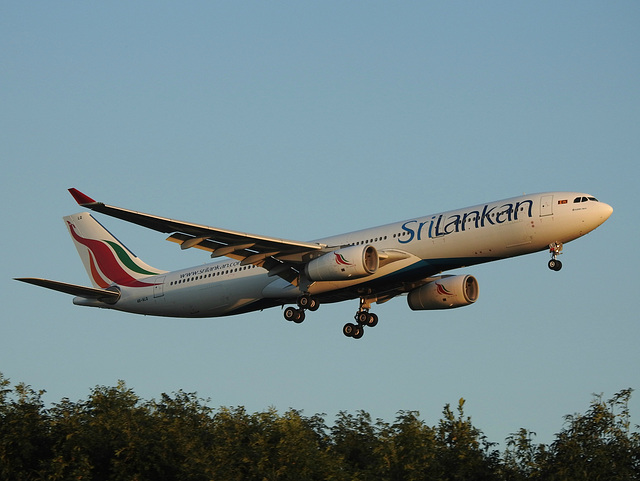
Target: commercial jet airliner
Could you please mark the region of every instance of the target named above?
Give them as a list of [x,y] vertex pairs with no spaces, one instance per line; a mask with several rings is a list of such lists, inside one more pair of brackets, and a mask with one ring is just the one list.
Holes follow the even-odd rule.
[[178,317],[213,317],[233,315],[282,305],[285,320],[301,323],[305,318],[305,311],[316,311],[321,304],[354,299],[360,299],[354,321],[343,326],[343,334],[354,339],[362,338],[365,329],[377,326],[378,316],[370,311],[372,303],[382,303],[404,294],[412,310],[446,309],[469,305],[478,299],[479,289],[477,279],[470,275],[445,275],[446,271],[545,250],[550,252],[549,268],[557,272],[563,267],[558,257],[566,243],[587,234],[605,222],[613,212],[612,207],[587,194],[575,192],[551,192],[521,196],[407,220],[312,241],[295,241],[244,233],[180,221],[125,209],[98,202],[75,189],[68,189],[78,204],[87,209],[169,234],[168,240],[180,245],[181,249],[197,248],[210,252],[211,257],[224,259],[181,270],[169,272],[151,267],[137,257],[87,212],[66,216],[64,220],[93,285],[88,287],[38,278],[21,278],[17,280],[74,295],[74,304],[148,315]]

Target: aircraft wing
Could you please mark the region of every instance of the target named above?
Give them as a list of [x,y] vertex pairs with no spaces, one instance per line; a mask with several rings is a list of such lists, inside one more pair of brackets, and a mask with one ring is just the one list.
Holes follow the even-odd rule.
[[15,280],[31,284],[80,297],[91,299],[96,299],[107,303],[114,302],[119,298],[120,294],[117,290],[108,290],[88,287],[39,278],[15,278]]
[[292,283],[298,276],[298,267],[309,260],[314,252],[319,252],[328,246],[320,244],[287,240],[233,231],[161,217],[113,206],[98,202],[74,188],[68,190],[78,204],[91,210],[164,233],[171,233],[167,240],[178,243],[183,250],[191,247],[211,251],[211,257],[224,256],[240,260],[243,265],[250,264],[265,268],[272,275],[277,275]]

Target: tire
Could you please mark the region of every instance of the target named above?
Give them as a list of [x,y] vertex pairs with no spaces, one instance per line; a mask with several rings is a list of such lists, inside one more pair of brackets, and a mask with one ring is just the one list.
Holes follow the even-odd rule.
[[305,294],[306,295],[301,295],[297,300],[297,304],[299,308],[305,309],[309,306],[311,302],[311,298],[310,296]]
[[343,334],[347,337],[353,337],[353,334],[357,326],[351,323],[347,323],[343,328]]
[[296,318],[298,310],[293,307],[287,307],[284,312],[284,316],[285,320],[289,321],[293,321]]
[[371,315],[367,312],[365,311],[361,311],[357,313],[356,319],[359,325],[365,325],[369,322],[370,316]]
[[293,318],[293,322],[298,324],[302,323],[305,319],[305,314],[304,310],[300,309],[301,310],[295,310],[296,314],[297,315]]
[[363,337],[364,333],[364,327],[359,325],[355,327],[355,330],[352,337],[355,339],[359,339]]
[[562,266],[562,262],[558,260],[553,259],[549,261],[548,266],[551,270],[557,271],[561,270]]
[[312,312],[317,311],[320,306],[320,304],[316,299],[312,298],[311,298],[308,306],[307,309]]

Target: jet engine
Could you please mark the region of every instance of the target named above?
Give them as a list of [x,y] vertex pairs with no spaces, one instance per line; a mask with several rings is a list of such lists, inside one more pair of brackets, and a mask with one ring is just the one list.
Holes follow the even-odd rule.
[[413,310],[429,310],[454,308],[468,305],[473,303],[477,300],[479,293],[479,288],[477,280],[472,275],[459,275],[457,276],[443,276],[409,292],[408,297],[408,305]]
[[336,281],[352,279],[368,276],[376,272],[379,265],[379,257],[376,249],[370,245],[365,246],[352,246],[336,250],[323,255],[309,262],[305,269],[306,276],[313,281]]

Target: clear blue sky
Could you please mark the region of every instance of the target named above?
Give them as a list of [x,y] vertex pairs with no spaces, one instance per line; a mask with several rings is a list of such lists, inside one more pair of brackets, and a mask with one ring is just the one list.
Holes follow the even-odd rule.
[[[94,385],[115,385],[120,378],[146,400],[181,388],[211,398],[211,405],[244,405],[250,410],[297,408],[308,414],[363,410],[391,422],[400,409],[418,410],[429,424],[437,423],[443,406],[464,397],[473,422],[495,443],[522,427],[538,432],[538,442],[549,442],[562,426],[562,415],[586,410],[594,392],[610,396],[624,387],[640,388],[639,260],[637,211],[640,140],[640,6],[639,2],[246,2],[5,2],[0,8],[0,193],[4,244],[1,269],[0,371],[12,380],[47,390],[46,402],[83,399]],[[357,301],[324,306],[299,326],[285,322],[279,309],[222,319],[182,320],[145,317],[73,306],[70,297],[12,281],[17,276],[38,276],[88,285],[88,279],[60,217],[79,210],[66,189],[73,186],[106,203],[185,220],[267,235],[304,240],[521,194],[550,190],[586,190],[615,208],[612,218],[595,232],[565,247],[562,272],[549,271],[546,252],[463,270],[479,279],[481,297],[475,305],[447,312],[411,312],[402,297],[375,308],[382,321],[359,342],[343,337],[341,328],[357,310]],[[182,252],[162,235],[103,216],[99,219],[148,264],[170,270],[208,261],[206,252]],[[632,422],[640,423],[640,391],[632,400]]]

